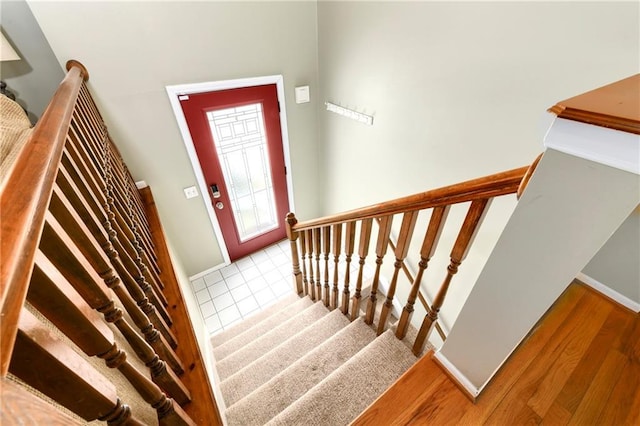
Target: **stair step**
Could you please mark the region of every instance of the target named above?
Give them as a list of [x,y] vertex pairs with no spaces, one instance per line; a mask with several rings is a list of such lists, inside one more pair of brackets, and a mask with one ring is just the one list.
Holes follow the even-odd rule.
[[325,306],[320,302],[318,302],[297,314],[238,350],[217,363],[217,369],[220,379],[224,380],[264,354],[270,351],[288,339],[328,314],[329,312]]
[[247,344],[251,342],[313,304],[314,303],[309,297],[305,297],[287,305],[247,330],[242,332],[221,345],[213,349],[214,358],[219,362],[234,352],[240,349]]
[[248,317],[241,322],[232,326],[232,327],[210,338],[211,347],[215,348],[225,343],[231,339],[252,327],[280,310],[286,306],[299,300],[299,297],[295,294],[291,294],[280,300],[263,310],[255,314]]
[[280,345],[243,368],[223,381],[220,386],[226,405],[230,406],[246,396],[299,359],[331,337],[349,324],[349,321],[339,310],[335,310],[316,322],[310,325]]
[[[242,399],[227,408],[226,413],[227,420],[229,425],[262,425],[275,416],[303,395],[375,339],[375,332],[359,318],[293,364],[270,380]],[[370,369],[366,363],[359,365],[359,369]],[[406,352],[406,347],[402,346]]]
[[341,426],[349,424],[413,364],[417,360],[403,343],[401,343],[390,330],[383,334],[308,392],[267,423],[270,426],[315,424],[328,426],[332,425]]

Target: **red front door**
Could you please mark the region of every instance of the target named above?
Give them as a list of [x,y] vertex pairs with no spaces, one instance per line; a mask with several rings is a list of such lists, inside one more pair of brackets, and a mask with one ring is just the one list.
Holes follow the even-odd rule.
[[209,197],[221,228],[227,249],[232,261],[285,238],[286,234],[284,218],[289,209],[286,175],[276,85],[266,85],[181,96],[181,104],[204,176],[209,188]]

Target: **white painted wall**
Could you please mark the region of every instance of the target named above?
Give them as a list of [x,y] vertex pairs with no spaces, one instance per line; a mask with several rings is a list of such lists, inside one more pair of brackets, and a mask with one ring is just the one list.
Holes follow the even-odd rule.
[[[552,116],[544,112],[556,102],[634,74],[640,69],[639,5],[635,3],[590,2],[318,2],[318,44],[322,102],[329,101],[375,116],[372,128],[319,109],[320,143],[323,161],[320,175],[325,177],[322,202],[325,214],[353,208],[529,164],[543,149],[542,140]],[[445,325],[451,327],[516,204],[514,196],[494,202],[471,252],[455,278],[441,316]],[[464,212],[454,211],[441,242],[441,249],[430,264],[423,288],[432,296],[444,277],[449,253]],[[423,231],[419,231],[411,250],[415,264]],[[402,285],[398,294],[404,297],[408,286]],[[394,260],[388,255],[385,264],[390,266]]]
[[167,85],[281,74],[284,78],[296,206],[301,217],[315,217],[319,212],[319,201],[316,196],[318,178],[315,103],[294,104],[294,86],[310,84],[312,100],[317,96],[316,2],[46,2],[28,1],[29,5],[61,65],[71,58],[81,61],[91,73],[89,85],[117,143],[136,180],[144,180],[152,187],[165,230],[173,244],[177,258],[189,276],[222,263],[218,245],[205,210],[203,197],[186,200],[181,189],[195,184],[195,178],[165,91]]

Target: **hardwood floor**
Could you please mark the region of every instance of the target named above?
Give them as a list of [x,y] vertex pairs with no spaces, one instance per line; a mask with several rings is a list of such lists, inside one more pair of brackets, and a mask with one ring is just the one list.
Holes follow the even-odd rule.
[[367,409],[353,424],[358,425],[512,425],[529,424],[562,425],[640,425],[640,316],[613,302],[577,281],[570,285],[520,345],[478,398],[476,404],[469,401],[427,354],[392,387]]

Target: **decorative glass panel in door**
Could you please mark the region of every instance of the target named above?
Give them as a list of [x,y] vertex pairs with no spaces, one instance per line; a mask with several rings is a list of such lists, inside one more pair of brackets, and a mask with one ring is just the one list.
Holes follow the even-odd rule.
[[277,228],[279,221],[276,215],[276,206],[270,170],[262,108],[260,102],[244,106],[211,111],[207,115],[230,200],[233,207],[234,219],[241,243],[262,233]]

